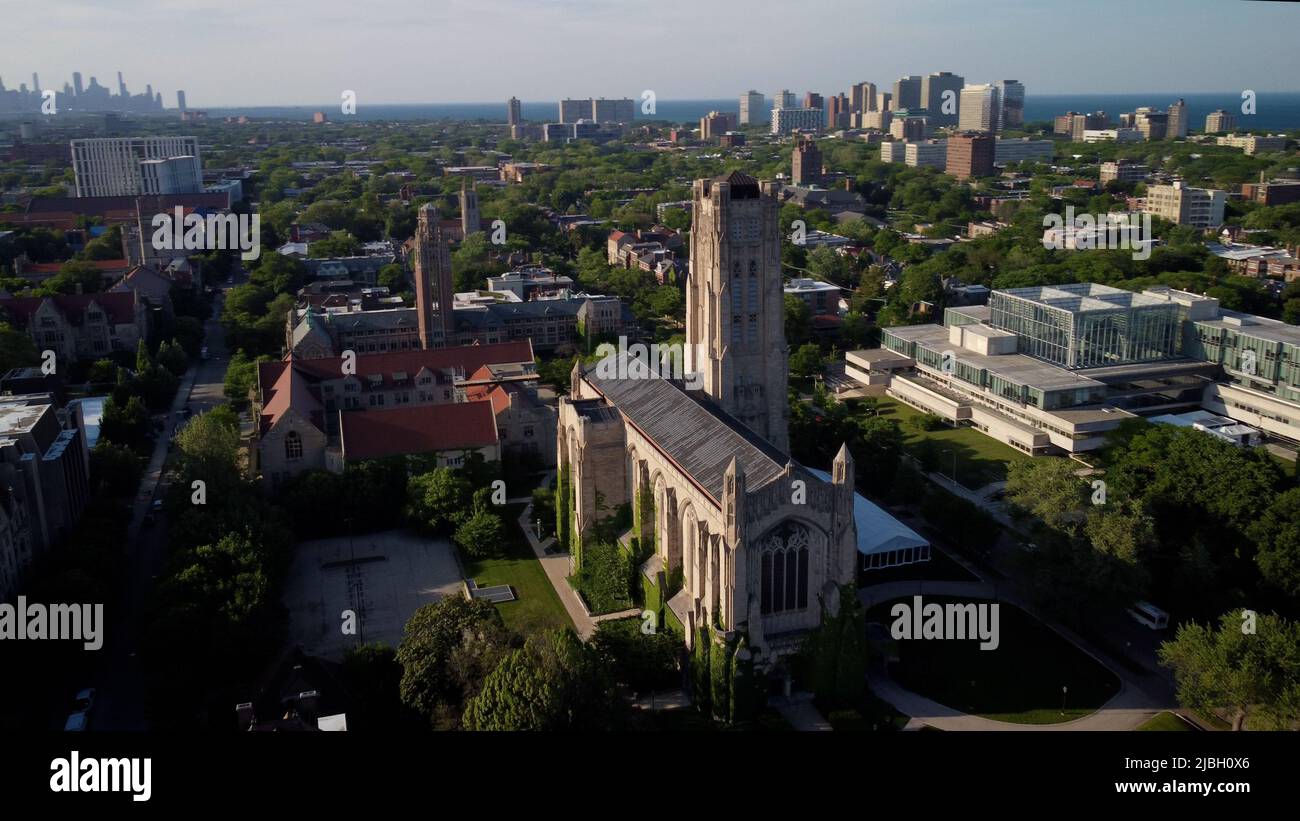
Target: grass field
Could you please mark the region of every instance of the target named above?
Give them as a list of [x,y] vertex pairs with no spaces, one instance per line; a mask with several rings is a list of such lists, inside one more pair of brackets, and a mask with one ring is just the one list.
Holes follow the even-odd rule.
[[[993,650],[981,650],[977,640],[898,640],[899,661],[891,667],[891,674],[902,686],[948,707],[994,720],[1028,724],[1049,724],[1063,722],[1091,714],[1119,691],[1119,680],[1101,665],[1045,625],[1018,608],[1002,602],[999,612],[999,646]],[[891,626],[890,602],[871,608],[867,619]],[[926,595],[924,602],[942,604],[956,599]]]
[[1190,732],[1194,730],[1187,723],[1174,714],[1166,711],[1156,715],[1138,727],[1137,731],[1157,731]]
[[920,412],[890,397],[879,397],[877,406],[880,417],[898,421],[902,427],[909,452],[914,452],[919,443],[926,440],[935,442],[940,454],[938,472],[951,476],[953,472],[953,453],[956,453],[956,480],[967,488],[977,489],[991,482],[1002,481],[1006,479],[1006,465],[1012,461],[1027,461],[1032,457],[998,441],[973,428],[967,427],[952,428],[948,427],[933,431],[919,431],[906,424],[908,419],[923,416]]
[[524,635],[556,628],[572,629],[573,625],[559,598],[518,525],[517,521],[525,504],[506,505],[503,517],[507,538],[503,557],[476,560],[464,558],[465,573],[481,587],[492,585],[507,584],[514,588],[517,600],[496,604],[507,626]]

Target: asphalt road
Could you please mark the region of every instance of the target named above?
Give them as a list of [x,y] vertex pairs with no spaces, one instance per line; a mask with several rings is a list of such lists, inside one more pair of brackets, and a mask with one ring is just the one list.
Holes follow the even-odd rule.
[[223,297],[219,293],[214,301],[212,318],[205,325],[205,342],[210,357],[194,364],[183,378],[133,503],[133,516],[128,533],[127,564],[119,599],[106,607],[107,631],[101,664],[91,685],[98,689],[97,700],[90,724],[91,730],[147,730],[149,725],[146,709],[146,680],[135,653],[142,636],[150,592],[165,563],[166,527],[165,516],[157,516],[155,525],[145,527],[144,520],[154,499],[161,499],[165,491],[160,481],[172,437],[183,418],[181,413],[187,404],[195,415],[224,402],[224,377],[229,358],[219,321]]

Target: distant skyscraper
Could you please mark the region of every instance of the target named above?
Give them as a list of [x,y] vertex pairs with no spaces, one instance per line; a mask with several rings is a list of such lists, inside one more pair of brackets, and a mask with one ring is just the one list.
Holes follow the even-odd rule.
[[36,94],[40,95],[42,91],[42,87],[40,86],[39,81],[38,74],[35,72],[33,72],[32,77],[32,86],[33,90]]
[[[449,245],[441,226],[437,209],[431,202],[420,206],[415,237],[414,277],[416,290],[417,322],[421,347],[425,349],[445,347],[454,334],[452,274]],[[435,320],[434,304],[435,295],[436,288],[437,316]]]
[[1000,107],[1000,96],[996,86],[988,84],[965,85],[960,94],[959,121],[958,127],[964,131],[991,133],[999,130]]
[[824,100],[821,94],[809,91],[805,95],[803,108],[824,109]]
[[507,123],[511,126],[522,124],[521,107],[521,102],[515,97],[511,97],[508,102],[508,109],[507,113],[508,117]]
[[772,109],[792,109],[796,107],[796,101],[794,93],[786,89],[782,89],[775,94],[772,101]]
[[922,78],[920,107],[925,108],[931,125],[937,127],[956,125],[959,121],[960,107],[960,94],[965,82],[963,77],[949,72],[934,72]]
[[587,118],[597,123],[631,123],[634,117],[634,103],[630,98],[614,99],[597,98],[590,101],[591,108]]
[[827,102],[827,128],[838,129],[851,127],[851,117],[850,98],[842,93],[829,98]]
[[73,72],[73,86],[75,97],[81,97],[83,90],[82,76],[80,72]]
[[878,110],[877,89],[874,83],[868,82],[860,82],[852,86],[850,90],[850,106],[853,114],[859,114],[864,112]]
[[118,70],[117,75],[119,94],[124,98],[129,96],[126,86],[124,82],[122,72]]
[[921,99],[922,77],[918,75],[911,75],[900,78],[893,84],[893,104],[894,110],[903,109],[914,110],[922,107]]
[[1025,89],[1023,84],[1016,80],[1001,80],[993,84],[999,92],[1001,103],[1001,109],[998,130],[1018,129],[1024,125],[1024,105]]
[[177,99],[178,109],[183,112],[187,110],[186,95],[184,90],[177,90]]
[[700,119],[700,140],[712,140],[719,139],[722,135],[735,129],[735,117],[730,113],[726,113],[711,111]]
[[770,129],[771,135],[786,136],[797,130],[813,132],[820,131],[823,127],[825,116],[821,109],[799,108],[772,109],[772,121]]
[[559,123],[573,123],[580,119],[588,119],[590,115],[590,109],[591,103],[590,99],[562,99],[559,103]]
[[766,121],[765,99],[763,94],[751,89],[740,96],[739,121],[741,125],[753,125],[760,124]]
[[1167,112],[1167,126],[1166,133],[1169,138],[1184,138],[1188,135],[1189,119],[1187,107],[1184,100],[1180,98],[1177,102],[1170,105]]
[[1221,109],[1208,115],[1206,119],[1205,129],[1206,133],[1210,134],[1228,132],[1232,132],[1236,126],[1234,115]]
[[822,154],[811,137],[801,136],[796,143],[792,155],[792,180],[795,186],[806,186],[819,183],[821,179],[823,164]]

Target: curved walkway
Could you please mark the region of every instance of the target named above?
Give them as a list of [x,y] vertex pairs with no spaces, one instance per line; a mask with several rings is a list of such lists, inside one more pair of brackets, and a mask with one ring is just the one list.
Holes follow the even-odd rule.
[[1014,605],[1029,614],[1092,657],[1120,681],[1120,691],[1092,714],[1066,722],[1051,724],[1020,724],[993,720],[958,711],[905,689],[882,673],[869,675],[869,685],[875,694],[901,712],[937,729],[952,731],[976,730],[987,731],[1132,731],[1162,710],[1175,709],[1177,705],[1163,703],[1146,692],[1124,667],[1068,629],[1044,618],[1014,594],[1009,584],[1001,585],[985,582],[935,581],[901,581],[865,587],[858,591],[859,599],[867,607],[883,602],[915,595],[926,595],[989,599]]

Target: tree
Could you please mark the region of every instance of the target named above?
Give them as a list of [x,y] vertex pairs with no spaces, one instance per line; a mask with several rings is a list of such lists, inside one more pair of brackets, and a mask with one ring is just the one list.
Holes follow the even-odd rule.
[[486,624],[500,624],[500,615],[493,604],[483,599],[468,600],[460,596],[447,596],[440,601],[420,607],[408,621],[396,657],[403,670],[400,683],[400,696],[403,704],[432,722],[440,706],[447,703],[459,704],[462,693],[459,682],[450,665],[452,654],[461,645],[467,632]]
[[112,397],[106,400],[101,425],[101,438],[135,449],[142,447],[147,444],[150,428],[150,420],[148,412],[142,400],[137,396],[131,396],[125,404],[121,405]]
[[485,680],[481,692],[467,703],[462,723],[467,730],[494,731],[609,730],[617,718],[616,692],[609,671],[594,648],[584,644],[569,630],[558,630],[529,637],[524,647],[510,652]]
[[1027,510],[1040,519],[1049,527],[1069,533],[1074,533],[1081,523],[1087,485],[1075,473],[1077,464],[1067,459],[1035,459],[1009,462],[1007,473],[1006,498],[1018,507]]
[[787,343],[792,347],[801,345],[811,340],[811,313],[807,304],[798,297],[787,294],[784,298],[784,326]]
[[158,364],[177,377],[183,376],[189,367],[189,357],[181,346],[173,341],[164,341],[160,344],[157,354]]
[[478,509],[457,528],[453,538],[471,558],[482,558],[499,555],[503,552],[504,527],[501,518],[490,510]]
[[12,368],[36,365],[40,362],[40,355],[32,339],[27,333],[16,330],[6,323],[0,323],[0,372],[6,372]]
[[104,276],[98,267],[89,261],[73,260],[64,264],[56,275],[45,281],[44,288],[47,292],[64,294],[85,293],[98,293],[104,289]]
[[1262,517],[1248,529],[1257,546],[1256,562],[1265,581],[1275,588],[1292,597],[1300,597],[1300,488],[1292,488],[1275,497]]
[[1254,632],[1248,632],[1247,610],[1226,612],[1220,619],[1218,628],[1192,623],[1180,627],[1173,641],[1162,644],[1159,651],[1160,664],[1174,669],[1179,702],[1189,708],[1199,710],[1233,710],[1232,727],[1235,732],[1243,729],[1248,717],[1254,717],[1262,729],[1289,729],[1300,716],[1300,624],[1271,614],[1255,614]]
[[799,377],[809,378],[821,372],[823,365],[821,354],[817,344],[807,343],[802,345],[790,356],[789,367],[792,374]]
[[96,496],[126,497],[135,493],[138,488],[143,470],[140,458],[127,446],[114,443],[105,438],[101,438],[90,452],[90,472],[92,484],[92,494]]
[[474,487],[469,481],[452,469],[444,467],[411,478],[408,487],[408,515],[416,524],[435,532],[444,532],[456,526],[468,515],[467,509],[472,497]]
[[227,413],[205,413],[192,418],[174,437],[181,456],[186,485],[197,479],[206,482],[209,494],[228,491],[240,481],[239,430],[237,426],[232,428]]
[[90,366],[87,377],[88,381],[96,385],[110,385],[115,383],[117,379],[118,365],[110,359],[99,359]]

